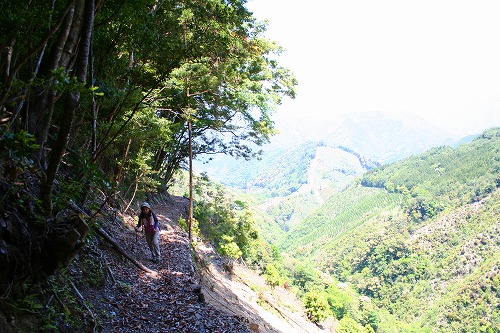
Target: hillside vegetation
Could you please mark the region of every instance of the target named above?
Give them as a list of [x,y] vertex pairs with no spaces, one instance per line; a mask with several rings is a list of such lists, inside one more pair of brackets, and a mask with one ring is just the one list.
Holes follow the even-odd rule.
[[399,203],[401,196],[394,194],[390,194],[385,191],[353,185],[353,186],[333,196],[319,208],[309,215],[298,225],[293,228],[288,232],[284,241],[280,244],[283,249],[288,252],[293,251],[299,251],[300,255],[308,255],[305,251],[304,247],[310,248],[310,251],[317,252],[321,246],[329,242],[338,236],[345,233],[384,212],[393,208]]
[[[334,120],[327,119],[313,127],[290,125],[284,118],[279,133],[270,144],[263,147],[263,153],[260,160],[243,161],[225,156],[216,157],[207,164],[197,164],[197,168],[224,185],[244,191],[256,204],[256,210],[261,210],[283,230],[287,231],[305,218],[338,191],[343,190],[351,183],[354,178],[383,163],[419,154],[431,148],[445,144],[456,144],[460,142],[449,133],[434,127],[420,118],[401,115],[388,115],[381,112],[375,113],[350,113]],[[278,233],[267,238],[274,239],[281,238]],[[464,142],[469,142],[471,138],[463,138]]]
[[[345,283],[376,307],[377,324],[368,326],[380,332],[423,332],[427,331],[454,332],[496,332],[500,330],[499,306],[500,302],[500,219],[500,128],[487,131],[470,143],[455,148],[441,147],[394,163],[370,170],[344,192],[335,195],[321,207],[289,231],[281,243],[282,248],[290,255],[305,261],[309,260],[335,280]],[[335,313],[336,306],[327,288],[323,297],[329,300],[329,309]],[[304,292],[316,290],[320,280],[312,278]],[[347,308],[343,314],[336,314],[339,320],[350,313]],[[367,321],[360,317],[356,320],[362,324]]]
[[[267,142],[276,132],[271,115],[284,98],[294,98],[297,81],[289,69],[281,66],[277,58],[284,51],[277,43],[264,37],[266,23],[258,21],[246,7],[246,1],[198,0],[135,1],[67,0],[50,2],[36,0],[27,2],[3,1],[0,25],[0,209],[0,319],[11,318],[16,324],[26,311],[36,312],[29,299],[35,291],[47,294],[47,281],[64,270],[89,241],[107,239],[101,231],[119,215],[136,215],[139,204],[160,194],[167,195],[177,173],[188,168],[192,159],[200,155],[224,154],[249,159],[259,155],[258,147]],[[216,246],[227,255],[249,254],[263,242],[255,231],[251,215],[241,204],[219,204],[218,215],[200,200],[196,214],[202,223],[199,228],[215,239],[224,239]],[[78,319],[66,330],[87,331]],[[67,314],[64,304],[49,309]],[[193,214],[191,203],[187,213],[190,222]],[[21,310],[13,314],[5,312],[13,308]],[[262,246],[260,251],[266,253],[267,247]]]
[[[327,140],[292,141],[285,147],[245,167],[228,168],[236,176],[226,179],[244,190],[243,195],[205,177],[184,174],[196,157],[223,154],[247,160],[261,155],[259,149],[277,133],[272,113],[284,98],[294,98],[297,82],[291,71],[276,61],[284,49],[264,36],[266,28],[245,6],[246,0],[84,1],[30,1],[25,3],[5,1],[0,28],[0,329],[72,332],[117,330],[127,332],[168,330],[217,332],[229,320],[235,325],[220,330],[249,332],[250,328],[241,318],[211,311],[187,284],[198,282],[194,274],[203,274],[203,261],[195,272],[189,258],[197,241],[207,243],[229,275],[236,261],[260,273],[270,288],[281,288],[301,298],[308,320],[342,332],[499,332],[500,129],[490,129],[473,141],[455,148],[445,146],[421,152],[438,142],[447,142],[447,135],[420,122],[406,123],[382,118],[380,114],[345,116],[339,128],[326,121],[309,134],[328,134]],[[147,250],[131,255],[139,236],[132,231],[140,202],[160,197],[183,203],[175,213],[163,211],[176,221],[161,220],[176,230],[163,230],[163,245],[177,253],[159,263],[161,278],[146,276]],[[164,316],[148,329],[147,310]],[[111,286],[114,298],[103,301],[97,292]],[[379,168],[373,159],[386,163],[411,154],[419,154]],[[158,299],[139,302],[154,288]],[[266,298],[264,288],[255,288],[261,302]],[[137,269],[145,272],[138,280]],[[140,279],[144,283],[132,291]]]

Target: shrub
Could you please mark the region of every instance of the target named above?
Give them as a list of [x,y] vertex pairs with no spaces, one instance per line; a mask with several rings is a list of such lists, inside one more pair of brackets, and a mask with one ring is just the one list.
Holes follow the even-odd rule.
[[371,331],[370,330],[364,327],[353,319],[349,317],[344,317],[344,318],[340,320],[338,332],[341,333],[368,333]]
[[306,313],[308,317],[312,322],[317,323],[323,320],[330,315],[330,311],[328,302],[325,294],[317,291],[312,291],[306,293],[304,297],[304,304],[306,309]]
[[339,320],[343,318],[347,313],[352,303],[352,299],[350,295],[349,295],[347,291],[342,290],[335,286],[330,286],[327,291],[328,291],[327,299],[331,310],[334,316]]
[[222,241],[219,243],[218,248],[218,252],[223,255],[227,256],[233,259],[237,259],[241,257],[242,253],[238,245],[233,241],[234,237],[226,235],[222,235]]
[[264,274],[264,277],[267,283],[273,287],[279,286],[284,284],[285,280],[281,275],[280,273],[274,264],[271,263],[266,266]]

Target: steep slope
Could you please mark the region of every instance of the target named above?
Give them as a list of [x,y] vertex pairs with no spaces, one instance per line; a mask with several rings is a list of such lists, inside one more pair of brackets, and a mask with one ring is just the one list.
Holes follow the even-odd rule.
[[498,306],[500,302],[499,285],[500,215],[500,129],[493,129],[485,132],[472,142],[453,149],[449,147],[436,148],[422,154],[368,171],[358,184],[334,196],[321,207],[289,231],[282,243],[283,248],[304,260],[311,260],[335,278],[348,283],[363,295],[370,298],[381,310],[380,332],[392,332],[396,326],[399,330],[438,330],[444,332],[500,331]]
[[261,159],[248,161],[239,160],[235,160],[230,157],[221,157],[220,159],[214,160],[200,168],[203,172],[204,171],[211,177],[230,187],[235,187],[247,191],[267,191],[269,195],[280,196],[287,195],[294,192],[303,184],[307,182],[307,169],[310,162],[315,156],[317,144],[312,142],[307,142],[293,147],[280,147],[263,155]]
[[332,196],[327,201],[292,228],[285,236],[280,245],[284,251],[297,254],[308,257],[313,256],[317,253],[320,257],[324,254],[323,250],[324,246],[336,238],[359,226],[386,211],[390,211],[400,204],[402,197],[397,194],[390,194],[383,190],[363,187],[354,185],[345,190]]
[[133,227],[137,221],[134,216],[121,216],[112,211],[103,210],[103,218],[99,222],[107,237],[103,239],[101,232],[93,232],[82,249],[73,260],[68,268],[60,271],[38,290],[34,290],[25,298],[10,306],[0,303],[0,331],[8,333],[21,331],[32,332],[118,332],[122,333],[149,332],[222,332],[227,333],[246,332],[278,333],[295,331],[300,332],[319,333],[324,331],[307,320],[303,306],[294,294],[282,288],[270,289],[260,275],[235,262],[231,274],[225,269],[227,261],[216,253],[210,245],[199,242],[193,247],[186,234],[175,221],[185,214],[188,203],[186,198],[173,196],[157,196],[150,201],[160,223],[160,243],[162,258],[159,263],[151,263],[144,235],[134,232]]
[[[291,147],[287,149],[279,149],[264,155],[261,161],[240,161],[230,169],[225,170],[227,176],[221,182],[227,186],[243,191],[251,196],[259,210],[265,215],[259,220],[264,221],[271,220],[283,230],[286,231],[320,205],[332,195],[345,187],[356,177],[361,175],[375,164],[359,154],[344,147],[333,147],[320,143],[308,142],[296,147]],[[272,232],[272,238],[278,238],[278,232]],[[272,230],[262,223],[261,229]]]
[[426,222],[417,224],[411,223],[401,211],[386,212],[384,217],[374,217],[358,227],[338,236],[310,253],[313,260],[326,271],[336,278],[349,284],[379,307],[381,316],[380,332],[392,332],[395,328],[422,331],[426,328],[443,332],[477,332],[490,328],[495,332],[500,329],[499,313],[497,307],[500,301],[499,287],[500,277],[499,265],[500,237],[500,223],[497,217],[500,212],[500,190],[496,189],[494,194],[477,203],[465,205]]
[[[433,126],[421,118],[411,116],[394,114],[388,115],[381,112],[369,113],[352,113],[345,115],[338,119],[316,123],[314,128],[306,128],[299,125],[288,125],[284,122],[279,134],[273,138],[272,143],[263,147],[262,161],[239,161],[227,156],[220,156],[204,164],[198,161],[197,166],[198,172],[205,172],[210,176],[226,185],[235,187],[244,188],[246,184],[254,182],[254,179],[267,175],[271,176],[275,174],[273,170],[285,170],[289,175],[293,168],[285,168],[297,163],[297,158],[304,157],[316,146],[343,147],[370,160],[386,163],[421,153],[429,148],[445,145],[453,145],[461,139],[450,133]],[[299,153],[306,152],[305,156]]]
[[365,162],[361,157],[350,151],[338,147],[316,146],[314,154],[308,163],[305,172],[306,181],[295,191],[288,195],[282,196],[274,196],[265,200],[257,207],[262,211],[273,217],[274,221],[286,232],[316,208],[321,205],[333,195],[347,186],[356,177],[362,174],[367,170],[367,166]]

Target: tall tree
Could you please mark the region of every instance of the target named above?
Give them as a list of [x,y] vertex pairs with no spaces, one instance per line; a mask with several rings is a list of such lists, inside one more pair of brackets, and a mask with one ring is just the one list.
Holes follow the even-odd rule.
[[[24,128],[35,137],[40,148],[33,156],[42,174],[40,192],[46,213],[51,214],[51,195],[62,188],[54,189],[62,162],[71,160],[72,168],[67,173],[85,182],[94,165],[109,175],[110,179],[128,188],[144,172],[166,184],[177,170],[185,165],[188,155],[187,119],[192,123],[193,155],[223,153],[248,158],[255,154],[255,148],[268,140],[274,132],[271,111],[284,95],[294,96],[295,79],[289,71],[279,66],[274,57],[282,51],[278,45],[262,37],[266,27],[259,23],[245,7],[245,1],[149,0],[133,1],[71,0],[53,3],[52,7],[40,0],[34,0],[22,7],[8,0],[5,4],[7,18],[0,23],[2,51],[0,73],[4,82],[1,88],[0,111],[7,127],[16,131]],[[155,184],[148,181],[138,187],[150,187]],[[138,172],[139,165],[149,166]],[[136,164],[139,155],[143,161]]]
[[[283,50],[276,44],[262,37],[265,27],[257,22],[244,6],[244,2],[234,1],[231,6],[222,1],[213,0],[202,3],[198,1],[182,1],[173,9],[179,12],[179,22],[183,30],[183,46],[185,57],[179,67],[173,70],[165,84],[164,97],[158,100],[158,110],[166,110],[164,116],[171,115],[185,117],[188,109],[193,128],[194,146],[194,155],[220,153],[224,153],[247,158],[255,155],[255,147],[267,142],[274,131],[273,123],[270,115],[273,109],[285,95],[294,97],[295,79],[288,70],[279,66],[273,56]],[[170,148],[163,161],[165,170],[177,169],[182,160],[181,156],[186,156],[186,140],[183,144]],[[165,173],[166,180],[172,175]]]

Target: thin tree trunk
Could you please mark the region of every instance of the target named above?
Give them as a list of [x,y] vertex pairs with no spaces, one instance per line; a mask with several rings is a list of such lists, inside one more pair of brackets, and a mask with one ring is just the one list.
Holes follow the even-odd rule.
[[4,85],[3,93],[0,97],[0,110],[5,105],[7,97],[9,93],[12,86],[13,81],[21,67],[28,61],[30,60],[33,55],[34,55],[44,47],[49,39],[55,34],[60,27],[64,20],[66,16],[67,12],[72,6],[75,0],[70,0],[68,4],[62,13],[60,18],[52,28],[46,34],[38,44],[28,52],[20,58],[20,59],[10,71],[10,65],[7,70],[9,74],[6,78]]
[[[96,102],[94,93],[93,92],[92,99],[92,117],[91,140],[91,157],[95,154],[97,147],[97,104]],[[94,59],[92,49],[91,47],[90,52],[90,81],[92,85],[93,86],[95,82],[94,77]]]
[[193,162],[192,143],[192,139],[191,122],[192,121],[188,120],[189,142],[189,197],[188,230],[189,239],[191,242],[192,238],[192,229],[193,209]]
[[[43,202],[44,213],[48,216],[52,215],[52,205],[51,194],[55,178],[64,154],[66,150],[72,128],[75,111],[79,106],[80,100],[80,91],[75,91],[68,94],[65,107],[65,114],[61,119],[58,136],[51,153],[49,164],[47,169],[45,181],[41,184],[40,193],[40,198]],[[95,9],[95,0],[87,0],[85,3],[85,10],[82,33],[81,36],[77,61],[76,66],[76,78],[78,82],[83,83],[86,81],[86,77],[91,46]]]
[[130,137],[127,143],[127,145],[122,157],[121,165],[118,166],[117,175],[116,173],[116,178],[115,178],[118,184],[121,182],[123,174],[123,172],[127,159],[131,144],[132,140],[132,138]]
[[137,194],[138,184],[138,179],[136,179],[134,187],[134,190],[130,200],[126,207],[124,211],[127,212],[130,207],[132,203],[135,198],[136,192]]
[[[134,108],[133,108],[131,113],[127,119],[109,140],[108,142],[103,141],[109,136],[107,135],[105,137],[98,146],[94,155],[90,160],[90,163],[94,163],[99,157],[103,153],[107,150],[107,149],[116,139],[127,127],[127,126],[131,121],[139,110],[145,99],[146,100],[153,91],[153,89],[150,89],[139,102],[136,103]],[[111,132],[108,130],[108,134]]]
[[[28,125],[28,131],[35,135],[37,142],[40,146],[36,158],[39,162],[42,168],[45,169],[45,152],[49,129],[52,119],[55,101],[57,93],[51,89],[46,89],[43,95],[39,98],[34,99],[30,105],[28,115],[26,121]],[[66,16],[56,44],[52,48],[48,66],[40,71],[42,75],[47,75],[49,86],[53,79],[51,72],[57,69],[68,39],[75,16],[75,6],[73,5],[66,14]],[[76,49],[76,43],[72,43],[72,48]],[[79,35],[80,29],[77,30]]]

